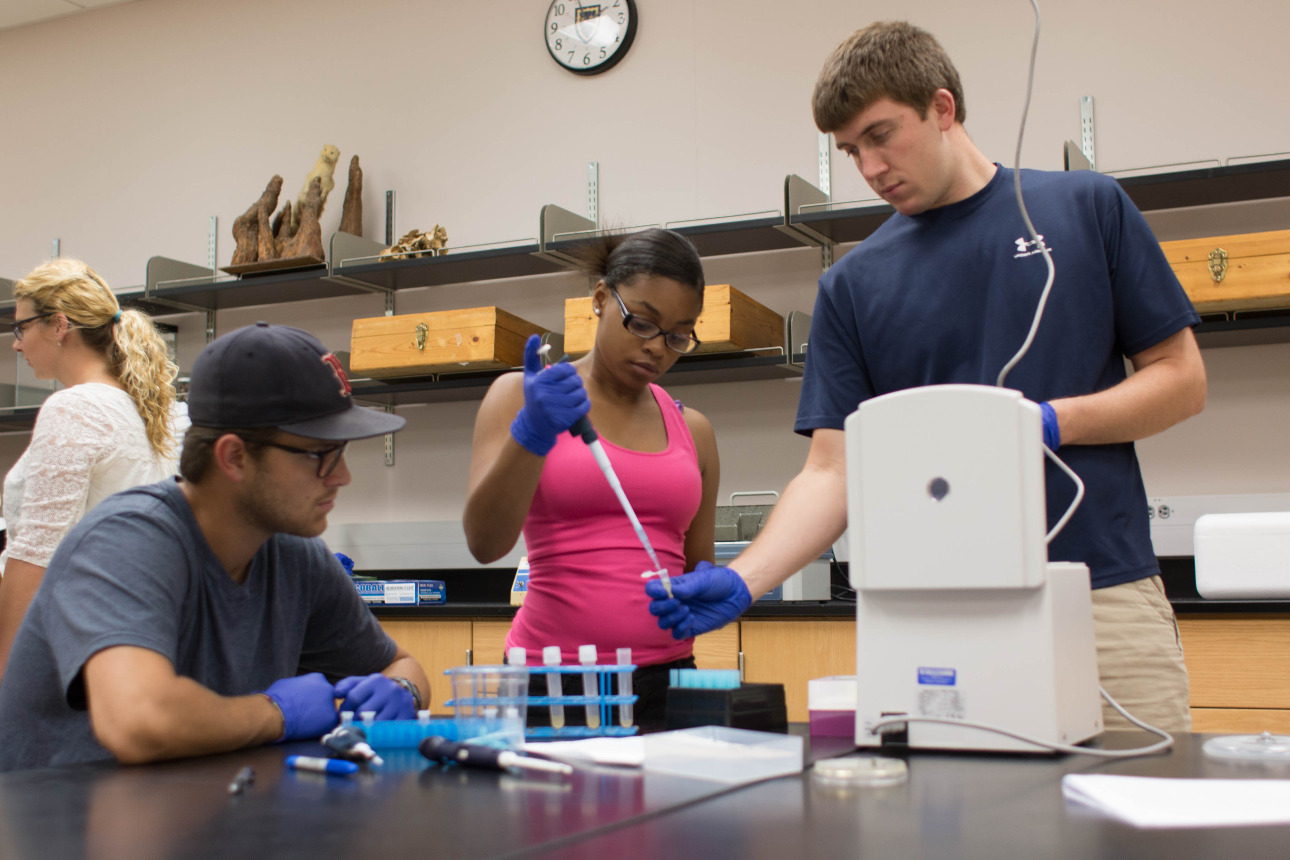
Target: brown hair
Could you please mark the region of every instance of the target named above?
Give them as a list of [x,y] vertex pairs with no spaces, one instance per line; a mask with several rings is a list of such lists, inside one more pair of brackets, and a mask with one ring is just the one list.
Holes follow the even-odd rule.
[[220,437],[230,434],[240,437],[251,457],[257,457],[262,448],[281,432],[276,427],[233,429],[208,428],[192,425],[187,429],[183,442],[178,472],[184,480],[193,483],[198,483],[206,476],[214,461],[214,444]]
[[813,119],[821,132],[833,132],[843,127],[878,99],[887,98],[915,109],[924,119],[936,91],[943,88],[951,93],[955,101],[955,120],[961,124],[966,118],[964,99],[958,72],[942,47],[931,34],[906,22],[877,22],[857,31],[836,48],[826,62],[817,80],[812,98]]
[[154,452],[168,456],[173,451],[175,442],[170,423],[175,391],[171,384],[179,372],[150,317],[137,309],[122,310],[107,283],[83,261],[59,257],[39,266],[13,286],[14,299],[31,301],[36,314],[63,314],[88,346],[105,359],[109,373],[118,380],[133,401],[144,423],[147,438]]

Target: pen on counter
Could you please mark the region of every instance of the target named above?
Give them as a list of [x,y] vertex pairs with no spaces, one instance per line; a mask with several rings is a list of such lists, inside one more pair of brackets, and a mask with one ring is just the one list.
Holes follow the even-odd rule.
[[570,765],[539,758],[526,756],[513,751],[478,745],[453,742],[437,735],[423,738],[418,747],[421,754],[428,759],[435,761],[453,762],[465,766],[488,769],[520,771],[529,770],[561,774],[570,774],[574,771]]
[[240,793],[255,781],[255,774],[253,768],[249,765],[240,769],[233,778],[228,787],[228,793],[232,795]]
[[359,766],[353,762],[337,759],[296,755],[286,757],[285,764],[287,768],[339,775],[350,775],[355,773],[359,770]]

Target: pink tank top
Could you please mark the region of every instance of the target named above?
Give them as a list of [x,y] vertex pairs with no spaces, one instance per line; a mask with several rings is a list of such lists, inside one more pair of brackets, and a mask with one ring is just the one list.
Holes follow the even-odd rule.
[[[596,644],[600,663],[614,663],[618,647],[630,647],[635,665],[653,665],[683,658],[692,654],[692,640],[675,641],[650,613],[641,574],[652,566],[627,516],[584,442],[562,432],[548,457],[524,527],[530,573],[529,590],[508,635],[505,646],[526,648],[528,665],[542,665],[542,647],[560,645],[564,664],[577,664],[579,645]],[[602,445],[663,567],[675,576],[685,572],[684,537],[701,503],[702,483],[695,446],[681,411],[660,386],[649,386],[662,412],[668,440],[663,452],[640,452],[621,448],[602,438]]]

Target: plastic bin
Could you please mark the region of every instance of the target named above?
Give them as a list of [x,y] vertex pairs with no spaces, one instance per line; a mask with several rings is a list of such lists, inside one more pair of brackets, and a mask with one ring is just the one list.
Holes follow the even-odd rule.
[[524,740],[525,724],[527,715],[529,672],[526,666],[493,665],[456,667],[446,670],[452,681],[453,698],[445,704],[453,707],[458,737],[493,746],[519,746]]

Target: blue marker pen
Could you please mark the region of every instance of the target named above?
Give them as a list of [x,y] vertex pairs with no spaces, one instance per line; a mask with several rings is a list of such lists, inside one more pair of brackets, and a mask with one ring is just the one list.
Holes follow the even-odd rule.
[[336,759],[295,755],[286,757],[285,763],[286,767],[299,770],[304,770],[322,773],[342,775],[350,775],[355,773],[359,770],[359,766],[352,762]]

